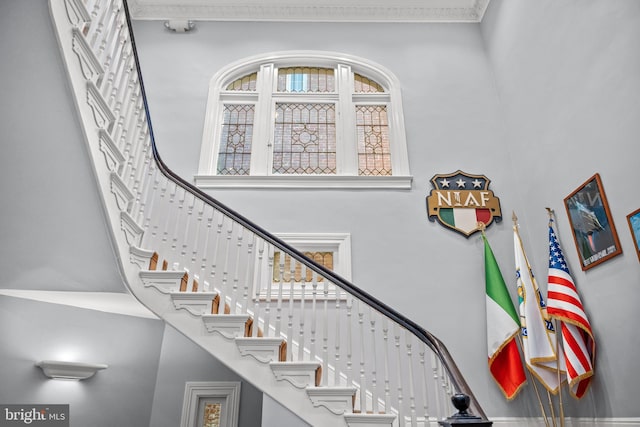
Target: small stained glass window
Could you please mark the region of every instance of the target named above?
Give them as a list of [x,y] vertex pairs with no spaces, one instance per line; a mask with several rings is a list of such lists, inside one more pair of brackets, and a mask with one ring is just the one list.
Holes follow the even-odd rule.
[[276,107],[276,113],[273,155],[273,174],[336,174],[336,137],[335,104],[314,103],[316,104],[278,103]]
[[224,106],[224,119],[222,125],[222,130],[218,160],[217,172],[221,175],[249,175],[250,171],[250,163],[253,131],[254,115],[254,105],[250,104],[229,104]]
[[359,175],[392,175],[387,109],[385,105],[357,105],[356,110],[357,142],[358,146],[358,171]]
[[245,76],[234,81],[227,86],[226,90],[233,91],[256,91],[257,76],[257,72],[253,73]]
[[219,403],[205,403],[202,427],[220,427],[222,405]]
[[368,78],[358,74],[354,72],[354,89],[355,93],[384,93],[385,91],[381,85],[374,81]]
[[[312,259],[317,263],[330,270],[333,270],[334,266],[334,253],[330,251],[318,251],[314,252],[304,252],[305,256]],[[303,279],[302,269],[303,270],[302,264],[296,261],[294,268],[294,282],[299,283],[303,281],[309,283],[313,281],[313,271],[305,268],[306,272]],[[285,254],[282,266],[283,283],[291,282],[291,263],[292,259],[290,255]],[[279,283],[281,274],[280,270],[281,266],[281,252],[276,252],[274,255],[273,280],[274,283]],[[324,280],[322,276],[317,276],[316,281],[321,282]]]
[[327,68],[299,67],[291,67],[287,68],[282,68],[278,70],[278,79],[277,92],[302,93],[326,93],[335,92],[335,83],[334,70]]

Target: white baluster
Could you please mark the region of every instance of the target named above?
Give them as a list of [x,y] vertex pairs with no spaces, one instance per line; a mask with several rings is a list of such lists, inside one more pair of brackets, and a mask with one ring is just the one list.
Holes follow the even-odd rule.
[[221,285],[219,289],[220,303],[219,310],[219,314],[224,314],[225,312],[226,303],[228,291],[229,291],[227,286],[228,282],[228,277],[229,261],[231,249],[231,244],[232,236],[234,229],[234,222],[225,216],[225,220],[228,224],[227,225],[226,237],[224,243],[223,254],[222,252],[224,258]]
[[96,4],[94,8],[95,16],[92,14],[91,24],[86,35],[88,42],[95,54],[97,46],[95,45],[99,42],[99,37],[100,37],[104,27],[104,22],[107,18],[109,13],[110,5],[109,1],[105,6]]
[[312,299],[311,316],[310,339],[310,360],[315,362],[316,355],[316,344],[317,322],[317,294],[318,290],[317,275],[315,272],[312,272]]
[[[162,174],[158,173],[159,182],[160,186],[160,197],[155,199],[157,202],[158,208],[153,207],[156,212],[160,209],[164,210],[167,203],[167,193],[169,186],[169,180]],[[160,240],[161,232],[159,225],[162,220],[161,214],[148,217],[153,221],[152,232],[152,236],[154,237],[154,241],[158,242],[158,238]],[[160,250],[157,247],[156,250]]]
[[358,317],[360,349],[360,363],[359,361],[360,369],[359,371],[360,375],[360,409],[363,414],[367,412],[366,380],[365,361],[365,346],[364,321],[363,302],[358,300]]
[[214,248],[211,260],[210,267],[211,265],[210,275],[211,285],[215,286],[218,269],[218,262],[217,262],[220,251],[220,245],[222,241],[222,229],[224,222],[224,215],[220,212],[218,212],[218,215],[216,227],[216,234],[214,234]]
[[396,350],[395,355],[397,363],[397,384],[398,418],[400,423],[404,426],[405,419],[404,418],[403,395],[403,386],[402,363],[402,355],[400,345],[400,327],[394,322],[394,338],[395,346]]
[[171,251],[173,252],[175,259],[178,259],[178,254],[176,253],[176,249],[178,245],[178,240],[181,218],[184,214],[184,210],[187,191],[183,187],[179,186],[177,187],[179,188],[178,192],[181,193],[181,197],[176,197],[176,201],[175,220],[173,226],[173,230],[171,234]]
[[329,386],[328,377],[329,364],[328,361],[328,330],[329,326],[328,321],[329,316],[328,311],[328,283],[327,279],[321,276],[323,280],[323,294],[324,298],[323,307],[323,343],[322,348],[323,370],[323,383]]
[[261,289],[263,281],[264,261],[264,250],[265,242],[261,237],[258,241],[258,258],[257,273],[255,278],[253,282],[254,284],[254,293],[255,297],[254,314],[252,337],[258,337],[259,322],[260,314],[260,303]]
[[390,346],[388,333],[389,329],[388,322],[389,322],[388,318],[383,316],[382,320],[383,324],[382,326],[384,347],[384,380],[385,402],[385,413],[390,413],[391,403],[390,387],[389,362],[389,346]]
[[[243,294],[242,298],[241,309],[241,313],[247,313],[247,310],[249,302],[251,287],[250,289],[250,284],[253,283],[254,270],[255,266],[255,260],[253,255],[253,251],[255,246],[256,239],[256,235],[253,233],[251,233],[247,248],[247,267],[244,269],[245,273],[243,282],[244,282]],[[256,328],[258,320],[257,315],[254,319],[255,324]]]
[[[295,279],[296,281],[295,273],[297,262],[292,256],[290,259],[290,278],[289,301],[288,311],[287,334],[287,339],[290,343],[292,342],[293,332],[294,297]],[[293,345],[288,345],[287,350],[288,356],[287,360],[293,361]],[[299,345],[303,345],[300,342]]]
[[376,317],[378,313],[372,308],[370,310],[370,322],[371,344],[372,348],[371,355],[371,361],[372,367],[371,376],[372,390],[371,388],[372,398],[372,412],[375,414],[379,413],[378,397],[377,384],[377,359],[376,336]]
[[408,367],[409,391],[409,402],[411,422],[411,427],[416,427],[417,421],[416,416],[415,393],[413,370],[412,341],[411,343],[412,336],[409,331],[405,331],[405,342],[407,350]]
[[267,271],[268,277],[266,278],[267,292],[265,302],[265,308],[264,331],[264,336],[270,336],[271,334],[270,329],[271,325],[270,320],[272,300],[272,289],[274,265],[274,248],[272,244],[268,244],[268,273]]
[[426,344],[421,342],[419,356],[420,354],[420,364],[422,368],[423,377],[421,383],[422,383],[423,405],[425,421],[425,426],[430,424],[429,419],[429,405],[428,380],[428,373],[426,363],[425,354],[426,348]]
[[142,226],[145,231],[148,230],[149,223],[146,219],[150,219],[152,207],[153,207],[153,199],[157,190],[157,167],[155,166],[155,162],[151,161],[147,172],[147,176],[143,188],[143,192],[138,216],[136,219]]
[[299,325],[299,335],[298,358],[299,362],[304,360],[304,347],[305,339],[304,341],[305,331],[304,326],[306,314],[305,310],[306,302],[306,298],[307,270],[308,272],[306,265],[303,264],[301,268],[301,289],[300,302]]
[[174,182],[170,180],[169,185],[174,189],[169,193],[167,213],[164,226],[162,230],[162,238],[163,246],[166,248],[169,237],[169,232],[171,221],[172,214],[177,211],[174,207],[175,200],[178,189],[178,185]]
[[435,394],[435,401],[436,412],[440,414],[444,414],[446,413],[441,404],[441,391],[439,385],[439,376],[438,371],[439,361],[436,355],[433,351],[431,354],[432,358],[432,368],[434,384]]
[[193,218],[193,214],[194,208],[196,201],[196,196],[190,193],[189,192],[191,202],[187,204],[186,215],[184,227],[184,231],[181,237],[182,242],[181,246],[181,250],[180,254],[184,261],[182,262],[186,262],[186,257],[187,249],[189,244],[196,245],[197,248],[197,235],[198,229],[195,230],[196,233],[193,237],[193,239],[190,238],[190,228],[192,228],[199,225],[201,221],[201,217],[195,220]]
[[279,274],[278,281],[278,286],[277,301],[276,310],[275,333],[275,337],[280,337],[281,330],[282,312],[283,289],[283,285],[285,278],[284,272],[285,256],[284,252],[278,248],[280,254],[278,274]]
[[340,294],[336,293],[336,302],[335,311],[336,309],[335,340],[334,346],[335,354],[334,385],[339,387],[340,383],[340,376],[341,370],[339,369],[340,365],[340,354],[341,350],[340,345],[340,322],[340,316],[341,312],[340,307],[340,300],[339,295]]
[[235,266],[233,282],[231,296],[231,314],[236,314],[236,304],[238,292],[239,280],[239,271],[241,260],[241,250],[243,243],[243,233],[244,229],[242,226],[238,226],[238,230],[236,238],[236,251]]
[[[197,261],[197,256],[199,248],[200,241],[202,237],[203,232],[202,227],[206,205],[205,201],[194,196],[194,200],[198,199],[196,200],[201,207],[197,210],[196,221],[193,243],[191,246],[191,263],[195,265]],[[183,248],[186,254],[187,247],[186,244]],[[196,202],[195,202],[191,209],[194,209]],[[204,270],[204,266],[200,266],[201,269]],[[203,254],[207,252],[203,252]]]
[[347,301],[347,320],[346,324],[347,330],[347,334],[346,367],[346,378],[347,386],[349,387],[353,385],[353,370],[352,351],[353,347],[352,318],[352,312],[354,300],[351,296]]

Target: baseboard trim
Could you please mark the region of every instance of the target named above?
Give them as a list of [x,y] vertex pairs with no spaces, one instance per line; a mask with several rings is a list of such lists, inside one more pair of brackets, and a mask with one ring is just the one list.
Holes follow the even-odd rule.
[[[640,427],[640,418],[571,418],[567,417],[565,420],[565,427]],[[497,417],[491,419],[494,427],[512,427],[516,426],[521,427],[546,427],[545,421],[541,418],[509,418]],[[559,420],[556,425],[560,426]],[[550,425],[552,425],[550,420]]]

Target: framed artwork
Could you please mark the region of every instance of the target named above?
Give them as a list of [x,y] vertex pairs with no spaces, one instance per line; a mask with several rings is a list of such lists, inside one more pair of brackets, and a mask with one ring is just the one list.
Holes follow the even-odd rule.
[[240,396],[240,382],[186,382],[181,421],[180,427],[237,427],[238,423]]
[[627,218],[630,229],[633,239],[638,257],[640,262],[640,209],[638,209],[628,215]]
[[622,251],[599,174],[595,174],[564,199],[565,206],[569,219],[582,270],[587,270],[622,253]]

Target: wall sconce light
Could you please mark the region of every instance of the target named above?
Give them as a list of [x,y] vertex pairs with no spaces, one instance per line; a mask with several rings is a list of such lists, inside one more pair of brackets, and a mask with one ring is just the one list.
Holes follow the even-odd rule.
[[164,26],[169,30],[178,33],[183,33],[188,32],[194,29],[195,25],[194,21],[190,20],[178,20],[174,19],[172,20],[168,20],[164,22]]
[[74,362],[44,360],[36,364],[36,366],[41,368],[46,376],[53,379],[78,380],[82,380],[92,377],[97,371],[105,369],[109,366],[108,365],[102,364],[94,364]]

